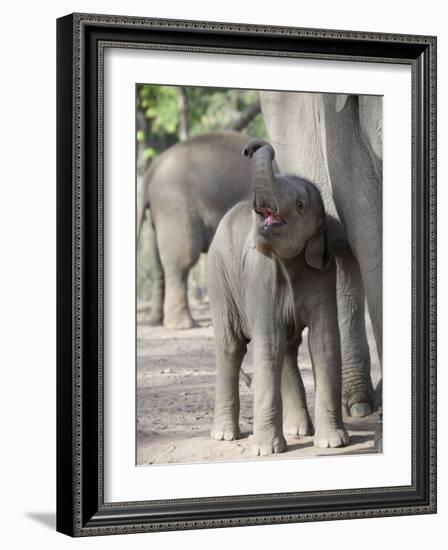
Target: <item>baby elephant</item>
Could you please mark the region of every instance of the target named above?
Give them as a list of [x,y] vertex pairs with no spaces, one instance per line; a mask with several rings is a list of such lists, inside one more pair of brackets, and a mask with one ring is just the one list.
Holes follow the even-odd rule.
[[[252,174],[254,195],[253,203],[241,202],[228,212],[222,220],[210,248],[208,260],[208,288],[215,334],[217,377],[215,415],[211,435],[218,440],[231,440],[239,438],[239,371],[249,340],[254,342],[254,455],[265,455],[285,451],[286,443],[283,433],[299,435],[314,435],[314,445],[321,448],[345,446],[349,441],[342,421],[340,341],[336,305],[336,271],[328,250],[326,218],[320,193],[312,183],[294,176],[275,176],[273,170],[274,150],[270,144],[260,140],[251,140],[243,150],[243,156],[253,160]],[[309,329],[309,345],[316,389],[315,404],[315,432],[307,410],[305,390],[297,365],[297,355],[304,327]]]

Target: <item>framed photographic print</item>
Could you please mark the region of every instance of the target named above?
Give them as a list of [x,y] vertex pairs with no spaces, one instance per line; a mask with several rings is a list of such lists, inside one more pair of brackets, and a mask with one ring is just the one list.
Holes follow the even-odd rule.
[[78,536],[433,513],[436,508],[436,37],[431,37],[83,14],[73,14],[57,20],[58,363],[57,530]]

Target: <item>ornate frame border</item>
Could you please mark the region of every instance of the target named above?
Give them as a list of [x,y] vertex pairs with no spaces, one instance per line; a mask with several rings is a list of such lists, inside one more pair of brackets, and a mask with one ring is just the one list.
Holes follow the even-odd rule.
[[[57,530],[72,536],[100,535],[164,530],[187,529],[431,513],[436,512],[436,41],[435,37],[207,22],[83,14],[73,14],[58,20],[58,80],[58,164],[57,168],[58,242],[58,385]],[[102,404],[103,386],[103,57],[105,47],[124,48],[143,48],[227,54],[278,56],[354,61],[409,64],[412,68],[412,185],[413,189],[412,220],[413,263],[412,276],[413,345],[412,362],[413,379],[412,398],[413,426],[412,486],[368,489],[137,502],[104,503],[103,486]]]

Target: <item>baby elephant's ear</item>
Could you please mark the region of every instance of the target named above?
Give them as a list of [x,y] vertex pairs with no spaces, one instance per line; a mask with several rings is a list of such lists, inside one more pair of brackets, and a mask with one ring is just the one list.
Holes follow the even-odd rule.
[[318,234],[310,238],[307,243],[305,249],[305,259],[307,264],[311,267],[319,270],[323,272],[327,271],[331,262],[331,257],[329,252],[327,234],[326,228],[323,228]]

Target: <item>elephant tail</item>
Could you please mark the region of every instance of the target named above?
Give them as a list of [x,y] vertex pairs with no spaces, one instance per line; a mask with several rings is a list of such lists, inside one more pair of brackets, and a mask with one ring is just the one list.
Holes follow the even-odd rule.
[[139,202],[137,209],[136,230],[136,245],[138,245],[141,233],[142,226],[145,219],[146,210],[149,209],[149,202],[146,197],[146,193],[142,193],[142,198]]
[[137,207],[136,230],[136,244],[138,245],[140,239],[142,227],[145,220],[146,211],[150,209],[149,196],[149,187],[154,176],[157,164],[157,160],[151,163],[151,164],[144,174],[141,189],[140,196],[140,200],[137,200]]

